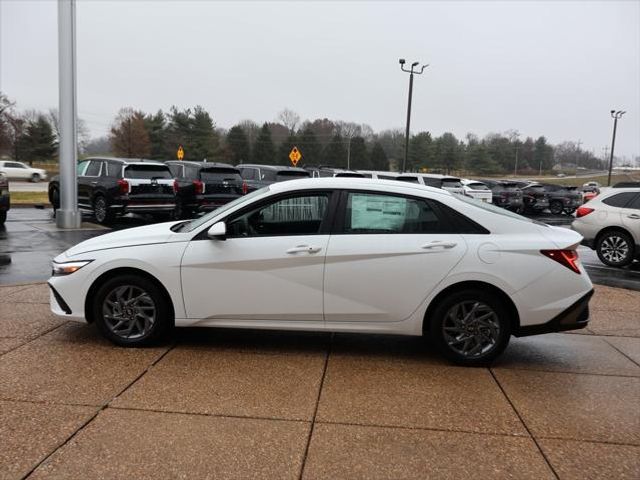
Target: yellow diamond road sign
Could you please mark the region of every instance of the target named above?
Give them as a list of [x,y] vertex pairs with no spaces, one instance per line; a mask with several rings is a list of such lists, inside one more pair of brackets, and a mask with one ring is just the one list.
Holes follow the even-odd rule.
[[177,159],[179,160],[183,160],[184,156],[184,151],[182,145],[180,145],[177,151]]
[[302,157],[302,155],[295,145],[289,154],[289,158],[294,167],[295,167]]

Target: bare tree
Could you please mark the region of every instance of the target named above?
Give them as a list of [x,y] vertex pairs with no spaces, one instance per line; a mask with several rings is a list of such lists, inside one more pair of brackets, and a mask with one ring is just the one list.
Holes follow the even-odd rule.
[[278,115],[277,119],[288,129],[291,135],[295,133],[296,128],[300,122],[300,116],[292,110],[286,108],[281,111]]
[[144,124],[144,113],[130,108],[122,108],[119,112],[110,133],[110,139],[113,151],[116,155],[128,158],[139,158],[148,157],[150,153],[150,141],[149,136]]
[[[77,118],[77,126],[76,124],[78,148],[80,153],[84,153],[87,146],[91,139],[88,127],[83,118]],[[59,116],[58,109],[54,108],[50,108],[46,116],[53,129],[54,133],[59,142],[60,135],[59,128]]]
[[252,120],[247,119],[239,122],[238,124],[244,132],[247,138],[250,145],[253,145],[256,140],[258,136],[260,131],[260,127],[257,123]]

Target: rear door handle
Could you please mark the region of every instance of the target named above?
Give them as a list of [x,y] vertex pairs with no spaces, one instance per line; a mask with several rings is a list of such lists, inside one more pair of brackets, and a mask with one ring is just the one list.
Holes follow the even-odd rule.
[[640,215],[635,214],[631,214],[627,216],[627,218],[634,219],[640,219]]
[[429,250],[440,248],[438,249],[449,249],[454,248],[457,244],[456,242],[438,241],[437,240],[428,243],[421,246],[422,249]]
[[97,181],[93,181],[92,180],[91,185],[96,185],[99,183]]
[[316,246],[303,245],[299,245],[297,246],[286,250],[286,253],[289,254],[306,253],[311,254],[318,253],[323,248]]

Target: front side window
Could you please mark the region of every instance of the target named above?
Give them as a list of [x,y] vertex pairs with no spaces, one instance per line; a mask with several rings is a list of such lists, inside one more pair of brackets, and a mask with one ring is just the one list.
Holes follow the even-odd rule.
[[278,236],[287,235],[313,235],[319,233],[323,221],[327,214],[329,199],[329,193],[314,193],[284,198],[256,208],[242,214],[238,217],[231,219],[227,224],[227,236],[232,237]]
[[7,162],[5,165],[6,167],[11,168],[17,168],[24,169],[28,168],[27,166],[21,163],[15,162]]
[[83,161],[79,163],[78,162],[76,169],[77,175],[80,176],[84,176],[85,174],[85,172],[90,162],[88,161]]
[[101,168],[102,163],[103,162],[94,160],[92,161],[91,161],[86,171],[85,175],[94,177],[99,176]]
[[363,193],[349,193],[345,218],[344,233],[351,234],[385,234],[389,233],[402,234],[412,234],[441,233],[442,225],[437,215],[428,202],[424,200],[400,196]]

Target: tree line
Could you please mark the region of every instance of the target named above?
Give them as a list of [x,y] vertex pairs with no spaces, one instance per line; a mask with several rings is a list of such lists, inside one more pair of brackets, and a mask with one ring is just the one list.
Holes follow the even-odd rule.
[[[402,168],[405,144],[404,131],[399,128],[376,132],[368,125],[327,119],[301,120],[299,115],[288,109],[281,110],[275,121],[258,124],[251,120],[245,120],[227,130],[218,127],[209,113],[201,106],[181,109],[175,106],[166,111],[148,113],[130,108],[120,109],[107,136],[90,140],[83,122],[78,122],[81,154],[109,154],[125,158],[174,159],[179,145],[183,147],[186,160],[208,160],[234,164],[249,163],[291,165],[288,154],[295,145],[303,155],[300,166],[325,165],[342,168],[381,170]],[[552,170],[556,166],[566,169],[602,169],[605,162],[571,141],[552,146],[544,136],[522,138],[519,132],[512,130],[503,133],[491,133],[482,138],[470,133],[461,140],[448,131],[437,137],[426,131],[417,132],[410,136],[406,169],[410,171],[422,170],[446,173],[458,172],[482,174],[509,174],[517,170],[520,175]],[[18,112],[12,102],[0,92],[0,155],[29,162],[36,160],[55,160],[57,153],[57,112]]]

